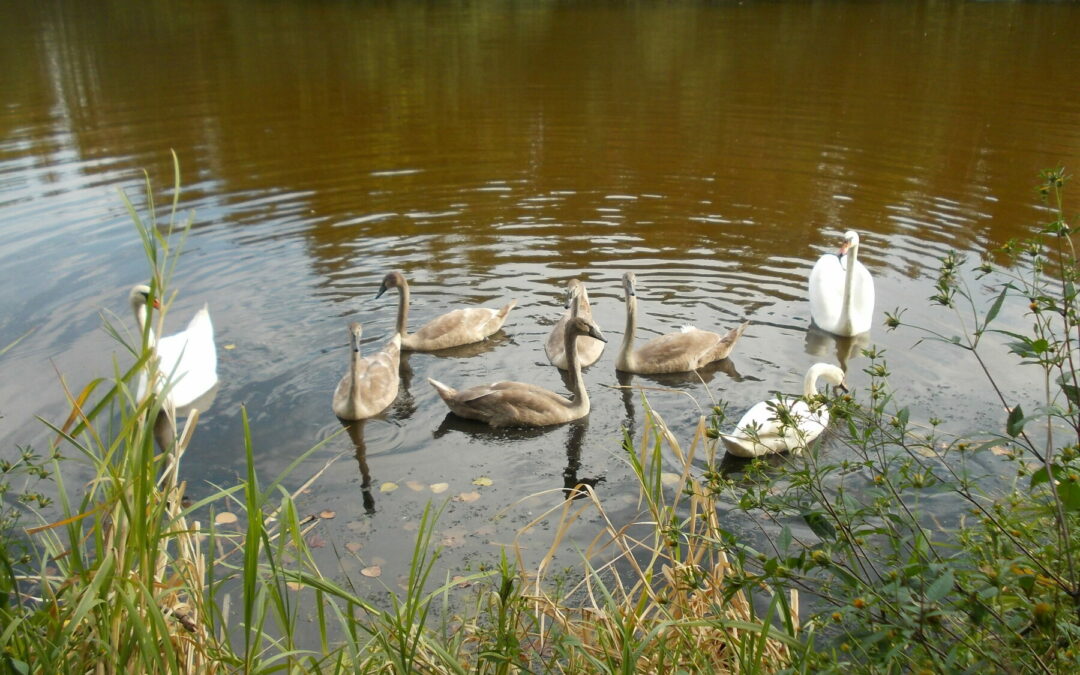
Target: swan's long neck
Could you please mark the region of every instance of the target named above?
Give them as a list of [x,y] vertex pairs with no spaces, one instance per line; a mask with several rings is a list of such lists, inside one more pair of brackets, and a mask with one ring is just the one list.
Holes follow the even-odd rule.
[[846,264],[845,279],[840,318],[840,325],[846,334],[850,334],[853,330],[851,315],[851,306],[853,294],[854,276],[857,260],[858,243],[856,243],[848,248],[846,255],[847,259]]
[[[564,346],[567,359],[567,366],[571,376],[570,389],[573,394],[571,407],[578,410],[589,407],[589,398],[585,386],[577,351],[576,346],[578,336],[577,332],[568,328],[565,333],[565,341]],[[577,310],[576,300],[572,311],[576,316]]]
[[816,367],[812,367],[806,374],[804,380],[804,397],[808,399],[817,395],[818,391],[816,387],[816,382],[819,376],[819,372]]
[[623,338],[616,364],[627,369],[632,369],[634,360],[633,355],[633,345],[635,337],[636,327],[636,296],[631,293],[626,295],[626,320]]
[[408,283],[402,279],[402,283],[398,286],[399,296],[399,302],[396,331],[404,338],[408,335],[407,330],[407,325],[410,297],[410,293]]
[[362,358],[360,348],[360,342],[358,337],[354,335],[351,338],[352,351],[350,359],[350,370],[348,399],[355,410],[357,406],[361,403],[359,382],[362,380]]
[[135,308],[135,312],[137,323],[140,333],[144,330],[148,330],[148,345],[152,350],[156,345],[156,337],[152,327],[147,328],[148,312],[146,303],[139,303]]

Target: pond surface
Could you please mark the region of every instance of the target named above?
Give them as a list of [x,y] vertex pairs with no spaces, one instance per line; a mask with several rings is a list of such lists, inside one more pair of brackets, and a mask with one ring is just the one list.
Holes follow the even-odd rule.
[[[195,222],[171,287],[180,293],[167,323],[176,330],[207,301],[217,330],[221,384],[185,460],[184,477],[196,497],[244,475],[241,405],[251,417],[259,474],[269,481],[302,452],[339,431],[329,398],[348,361],[346,322],[361,320],[368,351],[390,338],[397,297],[374,297],[387,270],[401,269],[413,284],[412,326],[457,306],[517,303],[501,333],[478,349],[403,358],[401,394],[386,414],[329,440],[287,483],[294,489],[332,458],[345,453],[300,499],[303,510],[337,512],[321,526],[330,571],[350,576],[372,561],[400,574],[425,502],[476,492],[475,501],[451,500],[438,527],[447,569],[494,557],[522,525],[560,503],[566,477],[606,477],[597,490],[614,513],[633,513],[637,494],[620,447],[624,427],[641,434],[641,394],[615,385],[646,385],[650,402],[684,441],[714,396],[727,400],[735,415],[775,391],[796,392],[810,363],[844,359],[855,391],[866,386],[865,358],[808,329],[807,277],[812,263],[852,227],[862,234],[861,258],[876,278],[879,315],[869,339],[886,350],[897,395],[920,421],[936,415],[959,434],[1002,425],[1004,414],[972,362],[906,332],[885,332],[880,313],[907,306],[906,320],[953,334],[954,318],[929,306],[938,260],[952,249],[974,258],[1048,219],[1034,191],[1039,169],[1080,165],[1080,103],[1075,64],[1080,63],[1080,6],[1069,3],[928,2],[593,3],[525,2],[260,2],[237,0],[71,2],[7,0],[0,10],[0,346],[31,333],[0,360],[0,457],[50,441],[36,415],[56,421],[67,415],[58,373],[75,389],[131,359],[101,329],[103,314],[131,326],[127,290],[148,276],[142,248],[117,190],[145,209],[144,169],[161,205],[171,201],[172,148],[180,161],[182,211]],[[544,357],[543,342],[562,311],[562,289],[572,276],[585,280],[610,346],[585,375],[594,410],[585,422],[537,431],[490,431],[450,416],[426,380],[429,376],[456,386],[516,378],[563,391],[564,381]],[[613,365],[624,322],[620,275],[637,272],[641,336],[657,335],[688,323],[714,331],[752,322],[730,360],[697,376],[618,379]],[[998,376],[1025,406],[1039,393],[1001,357]],[[587,520],[574,535],[586,543],[595,532]],[[358,558],[341,550],[344,543],[362,543]]]

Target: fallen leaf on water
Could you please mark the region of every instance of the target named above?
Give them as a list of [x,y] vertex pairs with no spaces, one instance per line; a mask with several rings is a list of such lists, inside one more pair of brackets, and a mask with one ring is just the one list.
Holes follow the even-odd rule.
[[477,478],[472,481],[473,484],[479,486],[489,486],[493,484],[493,481],[490,477],[482,476]]
[[994,446],[989,449],[994,455],[1007,457],[1012,456],[1011,450],[1003,446]]
[[667,472],[663,472],[660,476],[662,484],[669,487],[675,485],[680,482],[681,478],[679,474]]
[[336,512],[329,510],[325,510],[319,513],[319,517],[323,519],[331,519],[336,517]]
[[358,552],[362,548],[362,544],[358,542],[349,542],[344,545],[347,551],[354,553]]
[[232,350],[236,348],[235,344],[231,343],[225,345],[222,347],[226,350]]
[[446,491],[449,487],[448,483],[442,482],[444,483],[437,483],[430,485],[431,491],[435,494],[439,494]]
[[295,591],[299,591],[304,587],[300,583],[296,582],[286,582],[286,586],[291,590]]
[[307,543],[309,547],[314,548],[320,548],[325,547],[327,541],[317,534],[311,534],[307,539]]
[[373,578],[381,576],[381,568],[377,565],[372,565],[361,570],[361,574],[365,576]]
[[455,497],[456,500],[468,503],[478,500],[480,498],[480,494],[474,491],[469,493],[461,493]]
[[938,453],[934,449],[923,446],[915,447],[915,452],[923,457],[930,458],[938,458]]
[[215,524],[220,525],[236,523],[238,519],[236,515],[230,512],[221,512],[216,515],[215,520]]
[[427,486],[417,481],[413,480],[406,481],[406,486],[412,490],[418,492],[427,489]]
[[403,530],[410,532],[414,532],[418,530],[418,523],[415,521],[407,521],[402,526]]
[[457,575],[451,578],[451,583],[456,584],[460,588],[466,588],[471,586],[471,582],[469,582],[465,576]]
[[380,487],[380,492],[385,493],[391,492],[397,490],[399,486],[395,483],[391,482],[384,482]]

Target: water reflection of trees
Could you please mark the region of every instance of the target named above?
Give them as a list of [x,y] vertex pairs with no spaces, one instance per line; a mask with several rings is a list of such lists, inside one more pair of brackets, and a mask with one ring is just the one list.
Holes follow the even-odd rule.
[[[255,13],[244,3],[127,2],[43,4],[17,0],[4,11],[6,29],[0,52],[20,85],[10,90],[12,110],[48,111],[71,137],[58,144],[53,126],[26,140],[45,157],[75,147],[85,173],[116,171],[117,165],[146,166],[155,185],[172,183],[166,146],[178,149],[187,195],[230,209],[232,225],[278,223],[292,238],[302,231],[320,275],[344,271],[366,245],[406,251],[418,263],[488,269],[518,225],[546,246],[540,259],[582,268],[598,254],[581,237],[612,253],[635,240],[656,260],[684,259],[688,249],[720,250],[732,265],[757,268],[782,249],[799,256],[821,245],[821,231],[855,225],[903,240],[912,257],[921,242],[962,249],[1003,242],[1027,221],[1031,165],[987,162],[997,148],[1057,146],[1047,156],[1078,156],[1078,136],[1028,123],[1033,99],[1016,85],[1041,80],[1048,91],[1071,91],[1071,71],[1044,67],[1077,51],[1067,32],[1043,30],[1061,23],[1068,7],[1034,2],[962,12],[912,12],[902,5],[773,4],[736,12],[710,6],[466,3],[351,4],[285,3]],[[877,268],[893,254],[866,248],[867,263]],[[604,201],[611,194],[660,196],[613,203]],[[790,110],[791,118],[758,112],[776,109]],[[1026,44],[1025,50],[1000,50],[1001,44]]]

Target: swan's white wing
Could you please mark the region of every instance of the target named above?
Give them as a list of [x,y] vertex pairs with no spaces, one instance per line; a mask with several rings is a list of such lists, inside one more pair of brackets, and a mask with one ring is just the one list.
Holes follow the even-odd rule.
[[855,333],[857,334],[869,331],[872,324],[875,299],[874,284],[871,274],[861,262],[856,261],[852,284],[851,316]]
[[829,421],[829,414],[824,405],[812,411],[805,402],[800,400],[790,404],[789,411],[793,424],[783,425],[778,419],[776,407],[779,402],[775,399],[765,402],[759,402],[743,415],[732,434],[722,435],[727,451],[736,456],[745,457],[756,457],[767,454],[788,451],[799,452],[822,433]]
[[162,383],[170,381],[169,398],[176,407],[183,407],[193,402],[217,383],[216,361],[216,347],[214,342],[213,327],[208,310],[205,306],[195,314],[185,331],[161,339],[156,346],[159,362],[159,371]]
[[845,270],[838,255],[830,253],[821,256],[812,269],[809,280],[809,292],[812,318],[816,325],[828,332],[835,332],[840,320],[845,280]]

